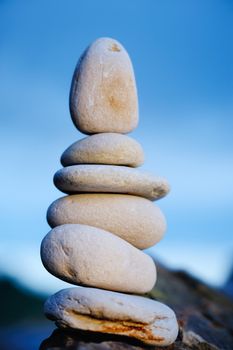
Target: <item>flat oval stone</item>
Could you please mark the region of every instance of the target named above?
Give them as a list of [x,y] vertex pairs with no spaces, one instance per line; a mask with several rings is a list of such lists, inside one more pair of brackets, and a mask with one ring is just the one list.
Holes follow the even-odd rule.
[[167,306],[157,301],[139,296],[125,294],[91,288],[76,287],[62,290],[48,298],[44,306],[44,311],[47,317],[56,322],[57,327],[78,329],[99,332],[122,335],[132,337],[151,345],[166,346],[170,345],[176,340],[178,333],[178,324],[174,312]]
[[111,290],[120,291],[130,293],[146,293],[152,289],[156,280],[156,272],[155,265],[152,258],[122,239],[108,232],[101,229],[85,225],[70,224],[58,226],[46,235],[41,244],[41,259],[46,269],[55,276],[70,283],[84,285]]
[[82,139],[74,143],[69,147],[65,150],[61,157],[61,163],[63,166],[67,166],[79,164],[91,164],[103,164],[124,165],[133,167],[137,167],[143,164],[144,160],[144,154],[143,150],[141,146],[137,141],[132,138],[125,135],[114,133],[101,133],[99,134],[95,134]]
[[169,190],[168,182],[164,179],[138,170],[123,166],[105,165],[88,165],[74,165],[63,168],[56,172],[54,179],[54,183],[57,188],[63,192],[69,194],[83,192],[108,193],[123,193],[141,196],[151,200],[155,200],[161,198],[167,194]]
[[122,238],[138,248],[143,249],[149,248],[162,239],[164,233],[166,229],[166,222],[164,216],[159,208],[152,203],[151,201],[141,197],[129,195],[115,194],[101,194],[79,194],[62,197],[53,202],[48,209],[47,216],[48,223],[52,227],[64,224],[81,224],[88,225],[100,228],[110,232]]
[[123,46],[116,40],[109,38],[100,38],[95,41],[85,50],[78,63],[73,76],[70,94],[70,111],[72,119],[75,125],[81,132],[89,134],[96,133],[108,132],[127,133],[133,130],[138,125],[138,105],[136,85],[133,69],[129,56]]

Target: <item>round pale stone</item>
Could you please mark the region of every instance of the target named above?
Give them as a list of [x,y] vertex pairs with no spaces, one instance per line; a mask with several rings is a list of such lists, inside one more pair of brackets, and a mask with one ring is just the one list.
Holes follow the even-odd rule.
[[146,293],[152,289],[156,280],[156,272],[155,265],[152,258],[122,239],[104,230],[90,226],[74,224],[67,224],[65,225],[57,226],[46,235],[41,244],[41,256],[43,264],[48,271],[57,277],[68,282],[75,284],[87,285],[100,288],[130,293]]
[[129,56],[123,46],[115,40],[110,38],[100,38],[91,44],[82,55],[75,70],[73,77],[70,94],[70,110],[72,119],[75,125],[81,132],[89,134],[95,133],[108,132],[128,133],[134,129],[138,123],[138,106],[136,86],[133,69]]
[[83,164],[103,164],[124,165],[133,167],[137,167],[143,164],[144,160],[144,154],[143,150],[141,146],[137,141],[132,138],[125,135],[114,133],[100,133],[102,134],[97,134],[86,137],[74,143],[69,147],[65,150],[61,157],[61,162],[63,166],[66,166],[85,163]]
[[124,166],[104,165],[88,165],[74,165],[63,168],[56,172],[54,179],[55,186],[63,192],[69,194],[83,192],[108,193],[122,193],[137,195],[153,200],[159,199],[167,194],[169,190],[169,186],[166,180],[138,170]]
[[161,240],[166,229],[166,222],[161,210],[150,201],[144,198],[130,195],[112,194],[78,194],[63,197],[53,202],[48,209],[47,216],[48,223],[52,227],[64,224],[83,224],[101,228],[114,234],[124,239],[138,248],[143,249],[150,247]]
[[44,311],[47,317],[56,322],[57,326],[64,328],[71,328],[106,333],[123,335],[136,338],[148,344],[162,346],[167,346],[171,344],[176,340],[178,333],[178,324],[174,312],[167,306],[157,301],[139,296],[131,295],[91,288],[76,287],[62,290],[48,298],[44,306]]

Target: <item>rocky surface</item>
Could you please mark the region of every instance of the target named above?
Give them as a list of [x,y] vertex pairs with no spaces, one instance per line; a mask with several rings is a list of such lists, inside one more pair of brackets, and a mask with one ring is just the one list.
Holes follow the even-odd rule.
[[[173,272],[156,263],[159,277],[155,288],[146,296],[164,302],[173,308],[178,316],[179,328],[179,334],[177,340],[173,345],[163,348],[170,350],[232,350],[233,338],[233,303],[229,298],[220,292],[211,288],[183,272]],[[75,331],[55,330],[52,335],[41,344],[40,350],[70,349],[89,350],[121,350],[162,349],[154,346],[149,347],[135,340],[132,340],[122,336],[113,336],[105,334],[93,333],[81,331]]]

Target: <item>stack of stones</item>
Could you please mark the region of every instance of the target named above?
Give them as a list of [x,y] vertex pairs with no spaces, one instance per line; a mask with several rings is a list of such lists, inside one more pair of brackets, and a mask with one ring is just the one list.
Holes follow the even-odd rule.
[[139,143],[124,134],[133,130],[138,124],[138,106],[136,86],[132,65],[128,54],[118,41],[107,38],[100,38],[88,47],[80,59],[74,73],[70,96],[70,109],[73,122],[80,131],[91,135],[72,144],[62,155],[61,162],[64,167],[55,174],[54,179],[55,186],[67,195],[53,202],[48,210],[47,219],[52,229],[43,239],[41,247],[41,258],[46,269],[60,279],[79,286],[62,290],[49,298],[45,304],[45,315],[55,321],[57,326],[98,332],[124,335],[134,337],[147,343],[162,346],[171,344],[177,338],[178,326],[174,312],[164,304],[135,294],[144,294],[152,289],[156,281],[156,269],[152,258],[141,251],[156,244],[162,237],[166,228],[164,216],[158,207],[151,202],[166,195],[169,190],[169,185],[164,179],[136,170],[143,162],[144,157],[142,148]]

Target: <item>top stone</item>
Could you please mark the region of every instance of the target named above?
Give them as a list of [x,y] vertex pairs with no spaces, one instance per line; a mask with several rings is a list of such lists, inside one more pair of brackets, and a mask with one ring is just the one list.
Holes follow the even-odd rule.
[[133,69],[129,56],[123,46],[115,40],[110,38],[99,38],[85,50],[78,63],[75,70],[72,81],[70,95],[70,111],[72,119],[76,127],[83,133],[90,134],[108,132],[127,133],[135,129],[138,123],[138,107],[137,92]]

